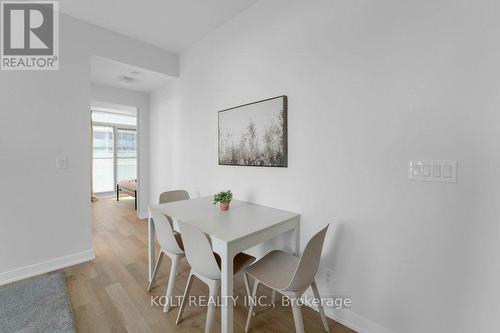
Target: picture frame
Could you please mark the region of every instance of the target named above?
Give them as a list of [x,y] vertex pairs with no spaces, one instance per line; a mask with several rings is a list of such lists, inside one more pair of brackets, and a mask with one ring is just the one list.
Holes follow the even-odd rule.
[[218,112],[218,165],[266,167],[288,167],[288,99],[286,95],[282,95],[225,109]]

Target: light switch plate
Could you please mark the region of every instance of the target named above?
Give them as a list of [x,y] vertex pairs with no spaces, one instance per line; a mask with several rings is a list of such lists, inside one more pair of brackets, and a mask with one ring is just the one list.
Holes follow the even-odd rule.
[[65,156],[59,156],[61,157],[56,157],[56,169],[67,169],[68,165],[68,158]]
[[446,183],[457,183],[457,168],[458,162],[456,161],[445,160],[439,161],[421,161],[415,160],[409,162],[409,179],[416,181],[441,182]]

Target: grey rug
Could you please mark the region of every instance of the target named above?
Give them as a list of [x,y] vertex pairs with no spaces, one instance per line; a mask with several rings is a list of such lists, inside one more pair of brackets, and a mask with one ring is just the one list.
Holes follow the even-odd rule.
[[0,333],[71,333],[75,332],[74,321],[65,281],[65,277],[63,273],[57,273],[27,280],[0,287]]

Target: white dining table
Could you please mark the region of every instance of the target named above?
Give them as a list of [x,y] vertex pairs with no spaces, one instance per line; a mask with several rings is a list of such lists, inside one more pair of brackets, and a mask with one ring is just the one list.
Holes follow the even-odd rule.
[[[197,226],[210,237],[213,249],[221,258],[221,299],[226,301],[221,302],[221,324],[223,333],[233,333],[233,260],[235,255],[250,248],[287,232],[293,232],[292,245],[292,251],[294,255],[299,255],[299,230],[300,214],[237,200],[232,200],[229,211],[221,211],[218,205],[213,205],[213,196],[199,198],[154,205],[150,206],[150,210],[155,210],[177,220]],[[154,232],[154,225],[150,217],[148,227],[149,278],[151,282],[155,261]]]

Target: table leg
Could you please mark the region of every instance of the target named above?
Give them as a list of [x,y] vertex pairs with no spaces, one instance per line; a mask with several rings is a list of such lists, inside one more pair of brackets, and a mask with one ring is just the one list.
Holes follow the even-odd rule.
[[151,282],[153,277],[155,258],[154,237],[154,225],[151,216],[148,220],[148,246],[149,272],[148,276],[149,282]]
[[299,217],[297,217],[297,221],[296,226],[294,230],[293,243],[292,251],[293,251],[292,255],[299,257],[300,255],[300,230],[299,225],[300,225],[299,221]]
[[226,246],[221,257],[222,261],[221,278],[221,301],[222,305],[221,312],[221,319],[222,333],[233,333],[233,263],[234,255],[227,246]]
[[[293,241],[292,248],[292,252],[291,254],[298,257],[300,256],[300,232],[299,225],[300,225],[299,221],[299,217],[297,217],[297,220],[295,228],[293,230],[293,236],[292,243]],[[271,303],[274,307],[276,303],[276,299],[277,295],[276,294],[276,290],[272,289],[272,296]]]

